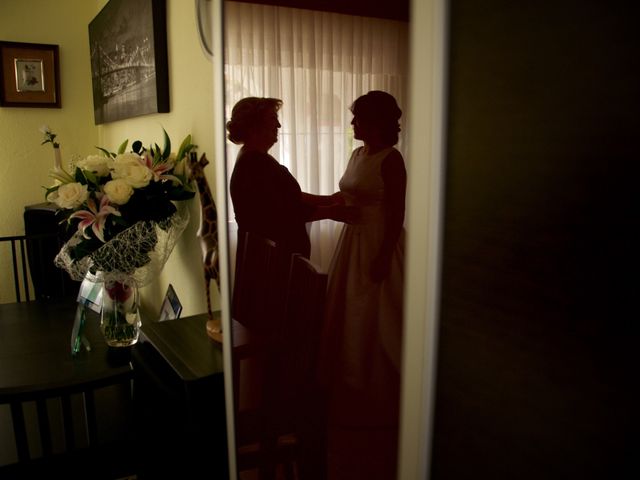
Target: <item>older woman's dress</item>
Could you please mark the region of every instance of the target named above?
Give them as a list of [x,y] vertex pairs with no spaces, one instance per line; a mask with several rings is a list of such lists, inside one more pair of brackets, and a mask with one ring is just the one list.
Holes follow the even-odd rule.
[[304,203],[299,184],[289,171],[269,154],[252,151],[248,151],[238,156],[230,181],[230,193],[240,234],[248,231],[273,240],[283,252],[298,253],[308,258],[310,254],[310,243],[306,228],[306,222],[314,208]]

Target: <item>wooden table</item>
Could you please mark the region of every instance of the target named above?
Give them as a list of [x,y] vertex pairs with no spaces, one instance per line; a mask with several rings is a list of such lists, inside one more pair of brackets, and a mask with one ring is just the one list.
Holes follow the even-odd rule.
[[99,317],[90,311],[84,329],[91,346],[91,351],[83,350],[73,358],[70,352],[70,341],[77,303],[71,299],[52,301],[39,301],[19,303],[0,304],[0,396],[81,384],[107,378],[132,371],[127,349],[121,350],[110,349],[105,343],[99,328]]
[[180,378],[187,384],[205,379],[211,376],[222,375],[223,371],[222,346],[210,340],[206,333],[206,327],[207,315],[201,314],[178,319],[159,322],[144,322],[141,331],[140,344],[149,342]]
[[138,446],[139,473],[148,474],[148,478],[174,471],[181,474],[197,473],[200,468],[226,476],[227,470],[226,421],[225,413],[222,350],[221,345],[212,342],[206,334],[206,314],[162,322],[143,321],[139,342],[131,348],[111,348],[106,345],[99,328],[99,316],[88,310],[85,331],[92,351],[83,350],[73,358],[70,352],[70,342],[77,302],[67,301],[42,301],[0,305],[0,397],[99,381],[117,375],[130,375],[134,380],[135,429]]
[[228,474],[222,346],[209,338],[206,332],[207,314],[202,314],[160,322],[143,322],[139,342],[132,348],[132,362],[135,374],[135,403],[139,409],[137,417],[142,434],[139,453],[144,459],[145,470],[140,472],[146,478],[164,478],[173,474],[177,478],[199,477],[204,471],[216,478],[227,478]]
[[[134,378],[130,358],[130,349],[115,349],[107,346],[99,328],[99,316],[93,312],[88,312],[84,333],[90,343],[91,351],[84,349],[75,356],[71,355],[71,337],[77,306],[75,301],[68,298],[64,300],[44,300],[0,305],[0,402],[25,402],[18,411],[19,419],[24,415],[25,429],[21,429],[22,422],[18,420],[18,431],[13,435],[11,423],[2,422],[0,436],[15,441],[17,459],[8,454],[0,460],[0,477],[17,478],[42,478],[70,474],[70,470],[83,471],[93,478],[103,475],[121,476],[132,471],[135,461],[132,436],[130,381]],[[25,409],[32,400],[41,400],[50,398],[55,399],[51,405],[60,405],[61,409],[46,407],[51,402],[36,404],[37,417],[25,415]],[[97,459],[113,458],[116,450],[118,459],[96,469]],[[66,455],[56,455],[60,452],[70,453]],[[74,395],[82,392],[81,398]],[[106,407],[98,409],[96,404]]]
[[[224,411],[224,393],[222,345],[212,341],[206,333],[206,323],[208,319],[206,313],[173,320],[143,323],[139,342],[133,350],[133,361],[139,377],[144,373],[153,378],[158,385],[165,389],[173,389],[183,395],[185,408],[182,410],[186,423],[191,426],[196,425],[202,421],[204,413],[216,409]],[[212,414],[219,420],[219,411]]]

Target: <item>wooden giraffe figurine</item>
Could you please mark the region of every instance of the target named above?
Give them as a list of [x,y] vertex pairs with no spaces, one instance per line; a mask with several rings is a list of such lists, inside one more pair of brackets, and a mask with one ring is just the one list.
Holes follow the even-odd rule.
[[198,162],[196,152],[191,152],[189,161],[190,177],[197,184],[201,206],[201,213],[200,224],[197,234],[200,240],[203,261],[205,285],[208,315],[209,319],[206,325],[207,334],[215,341],[222,342],[222,332],[220,320],[214,319],[211,308],[210,287],[211,279],[215,281],[219,291],[218,236],[216,206],[203,170],[209,162],[204,153]]

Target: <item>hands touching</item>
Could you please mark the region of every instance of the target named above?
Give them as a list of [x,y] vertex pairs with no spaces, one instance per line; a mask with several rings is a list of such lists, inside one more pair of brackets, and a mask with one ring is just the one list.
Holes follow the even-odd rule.
[[359,208],[351,205],[346,205],[345,195],[339,191],[330,196],[334,213],[332,220],[338,221],[349,224],[357,223],[360,215]]
[[343,193],[344,192],[338,191],[333,194],[329,196],[331,203],[337,205],[345,205],[346,203],[345,197]]

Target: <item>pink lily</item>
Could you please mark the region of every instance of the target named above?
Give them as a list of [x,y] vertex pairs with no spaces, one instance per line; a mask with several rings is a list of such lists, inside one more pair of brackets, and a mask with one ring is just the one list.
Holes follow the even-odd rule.
[[105,244],[104,233],[104,227],[107,217],[111,214],[121,216],[121,213],[115,208],[110,205],[107,195],[103,194],[99,196],[100,201],[99,208],[96,207],[96,201],[91,197],[87,201],[88,210],[80,210],[73,213],[69,218],[78,218],[81,220],[78,226],[78,230],[82,231],[84,238],[90,239],[90,236],[86,233],[86,229],[90,227],[97,238]]
[[154,181],[167,180],[179,180],[173,175],[168,175],[165,173],[172,170],[174,166],[174,162],[170,160],[154,164],[152,155],[148,154],[144,154],[144,164],[153,172]]

